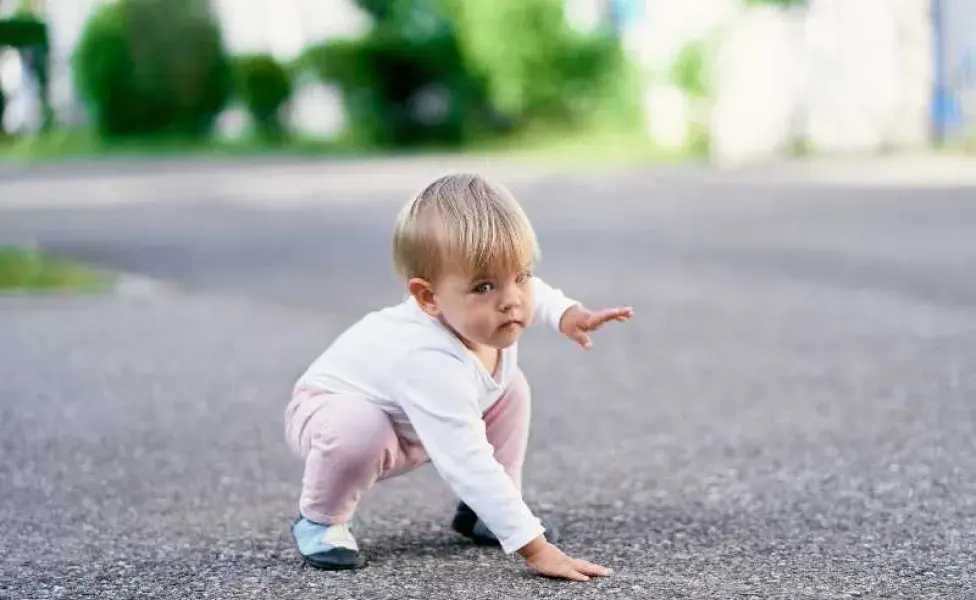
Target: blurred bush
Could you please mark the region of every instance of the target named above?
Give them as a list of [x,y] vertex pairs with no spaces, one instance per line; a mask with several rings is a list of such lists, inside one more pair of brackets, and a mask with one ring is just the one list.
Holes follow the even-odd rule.
[[103,138],[158,134],[200,137],[209,134],[218,115],[230,99],[234,85],[232,64],[225,52],[219,26],[210,12],[206,0],[119,0],[98,7],[86,24],[73,57],[75,81],[79,94],[85,101]]
[[541,125],[575,126],[605,118],[624,119],[637,115],[636,89],[629,65],[617,40],[601,33],[586,35],[572,31],[565,22],[561,0],[494,0],[488,3],[459,0],[358,0],[357,4],[370,13],[376,23],[372,31],[361,39],[331,40],[308,50],[303,59],[325,82],[340,85],[354,136],[362,141],[383,146],[411,146],[429,144],[459,145],[489,135]]
[[456,21],[462,54],[469,69],[486,81],[491,106],[510,120],[525,125],[576,126],[606,115],[633,116],[629,109],[635,108],[636,90],[629,63],[617,38],[608,32],[581,33],[572,29],[566,21],[563,0],[493,0],[489,2],[473,2],[462,0],[443,0]]
[[305,62],[325,83],[339,84],[355,142],[386,147],[405,147],[431,145],[457,146],[472,140],[489,127],[490,117],[483,84],[473,76],[463,61],[451,22],[435,2],[418,0],[398,1],[362,0],[358,3],[374,17],[375,27],[362,39],[335,39],[309,49],[304,58]]
[[292,95],[293,87],[291,73],[269,54],[253,54],[240,56],[235,59],[236,67],[236,94],[245,105],[252,117],[259,135],[268,141],[278,141],[283,137],[285,130],[281,120],[281,110]]

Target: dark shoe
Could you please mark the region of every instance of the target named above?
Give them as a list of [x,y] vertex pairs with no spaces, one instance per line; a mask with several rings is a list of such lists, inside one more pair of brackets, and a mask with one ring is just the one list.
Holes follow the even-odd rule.
[[313,522],[304,517],[300,517],[292,523],[293,538],[303,559],[314,567],[326,570],[344,570],[361,568],[366,564],[361,556],[355,539],[346,524],[328,525]]
[[[452,523],[452,529],[458,533],[472,540],[475,544],[485,546],[499,546],[500,542],[485,524],[478,517],[471,508],[462,502],[458,504]],[[544,534],[547,541],[555,544],[558,540],[558,533],[552,525],[543,520],[542,524],[545,530]]]

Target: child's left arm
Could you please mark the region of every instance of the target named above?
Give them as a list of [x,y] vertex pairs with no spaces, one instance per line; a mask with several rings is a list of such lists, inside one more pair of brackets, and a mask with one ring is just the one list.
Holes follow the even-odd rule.
[[608,322],[629,320],[633,315],[632,307],[621,307],[592,311],[583,307],[581,303],[565,296],[562,291],[552,287],[537,277],[533,277],[536,304],[535,308],[536,318],[550,325],[586,349],[592,348],[592,340],[587,333],[598,329]]

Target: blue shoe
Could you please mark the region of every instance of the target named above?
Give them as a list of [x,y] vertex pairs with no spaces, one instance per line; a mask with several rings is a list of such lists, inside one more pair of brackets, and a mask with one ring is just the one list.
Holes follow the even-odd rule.
[[358,545],[347,524],[326,525],[310,521],[302,515],[292,523],[293,538],[303,559],[314,567],[327,570],[344,570],[361,568],[366,564],[359,552]]
[[[499,540],[469,506],[462,502],[457,507],[455,515],[452,521],[452,528],[458,533],[472,540],[475,544],[485,546],[500,546]],[[543,520],[542,524],[545,530],[544,537],[551,543],[556,543],[559,538],[558,532],[552,525]]]

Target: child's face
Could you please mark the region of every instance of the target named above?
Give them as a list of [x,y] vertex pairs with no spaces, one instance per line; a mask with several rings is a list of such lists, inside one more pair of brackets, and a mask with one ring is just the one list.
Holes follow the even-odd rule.
[[471,276],[456,270],[445,274],[432,289],[432,300],[425,308],[428,313],[437,317],[455,332],[464,343],[473,349],[480,345],[500,349],[512,345],[530,324],[534,310],[534,297],[530,271],[528,267],[515,273],[475,276]]

